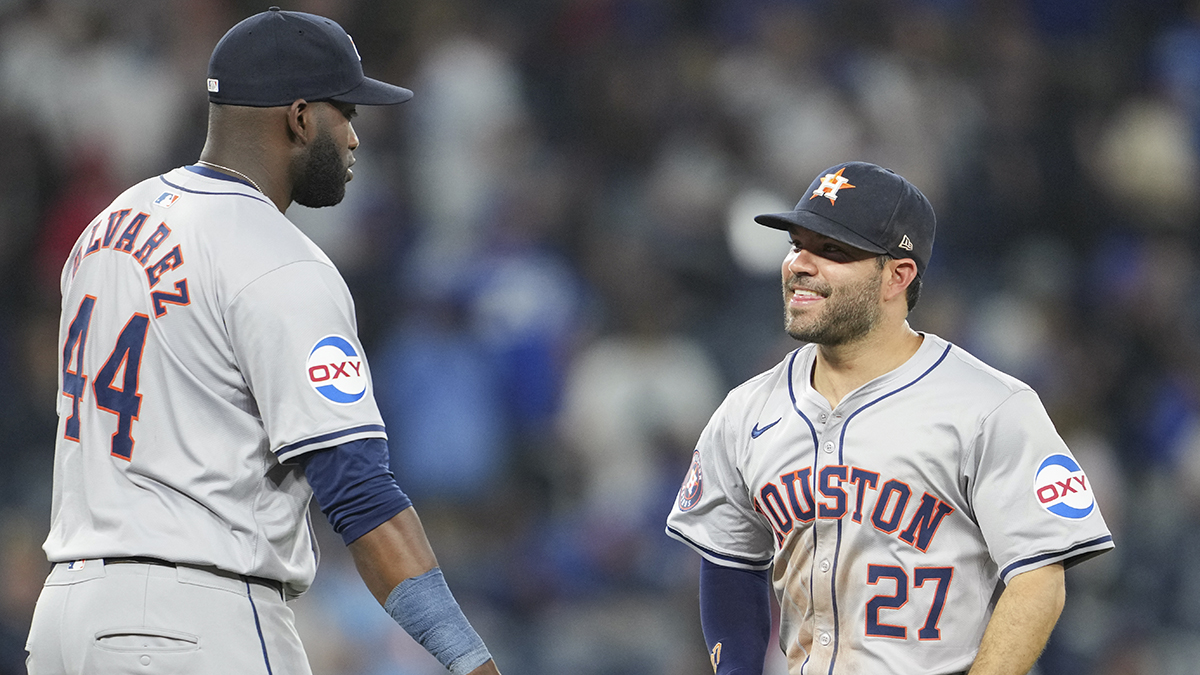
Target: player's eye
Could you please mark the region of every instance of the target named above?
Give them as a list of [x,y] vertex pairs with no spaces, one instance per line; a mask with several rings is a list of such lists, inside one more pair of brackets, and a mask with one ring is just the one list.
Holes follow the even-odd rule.
[[337,101],[329,101],[329,103],[335,107],[348,121],[357,116],[357,112],[356,105]]

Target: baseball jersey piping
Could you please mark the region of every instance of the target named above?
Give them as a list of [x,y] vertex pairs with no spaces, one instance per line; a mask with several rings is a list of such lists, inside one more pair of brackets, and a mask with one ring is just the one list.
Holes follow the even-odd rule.
[[[814,452],[814,469],[819,459],[818,449],[819,441],[815,427],[811,421],[800,409],[797,403],[794,387],[794,361],[801,350],[797,349],[792,353],[788,367],[788,388],[791,401],[794,410],[808,426],[812,437]],[[814,525],[813,530],[813,551],[815,557],[817,538],[817,529]],[[814,572],[810,565],[810,572],[809,589],[814,588]],[[802,673],[811,656],[810,652],[801,666]],[[834,604],[835,628],[836,635],[836,599]]]
[[840,464],[844,462],[844,440],[849,423],[860,413],[878,403],[908,388],[913,386],[925,377],[936,368],[945,360],[953,346],[952,344],[947,344],[946,348],[936,362],[914,380],[863,405],[848,416],[842,428],[839,440],[839,450],[838,455]]
[[[1092,549],[1097,547],[1110,548],[1113,539],[1112,535],[1105,535],[1076,545],[1063,551],[1051,552],[1027,557],[1016,561],[1008,565],[1001,571],[1000,576],[1007,583],[1009,574],[1018,568],[1030,566],[1040,563],[1050,564],[1054,562],[1066,561],[1078,554],[1088,553],[1087,549]],[[1110,546],[1103,546],[1108,543]]]
[[255,624],[263,654],[264,661],[268,675],[273,675],[268,653],[256,605],[253,598],[249,580],[244,580],[247,595],[254,618]]
[[293,453],[305,447],[317,444],[332,445],[327,442],[357,434],[366,434],[386,436],[386,428],[382,425],[361,425],[356,427],[341,430],[305,439],[282,447],[275,451],[275,455],[281,459],[286,455]]
[[675,528],[668,525],[666,529],[668,534],[686,543],[690,546],[701,552],[714,563],[722,561],[750,567],[757,570],[769,569],[773,559],[769,558],[762,560],[752,560],[718,552],[699,544]]
[[[225,192],[198,190],[184,187],[173,183],[160,174],[159,179],[164,183],[173,189],[192,194],[216,196],[237,196],[249,198],[258,201],[275,206],[261,195],[233,191]],[[236,183],[243,184],[235,179],[216,178],[220,180],[229,180]],[[185,169],[192,170],[191,167],[184,167]],[[193,171],[195,174],[200,172]]]

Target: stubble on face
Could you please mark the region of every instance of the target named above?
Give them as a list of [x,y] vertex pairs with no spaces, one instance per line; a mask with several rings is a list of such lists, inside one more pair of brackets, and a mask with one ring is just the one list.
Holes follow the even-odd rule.
[[317,208],[336,205],[342,201],[345,195],[348,172],[348,162],[339,149],[330,131],[326,128],[319,131],[316,137],[306,153],[294,159],[289,170],[293,187],[292,198],[294,202],[310,208]]
[[[799,341],[828,346],[838,346],[854,342],[871,332],[879,323],[882,316],[880,279],[875,274],[868,274],[861,280],[836,288],[824,282],[792,276],[783,283],[785,306],[785,329],[789,336]],[[798,286],[818,293],[825,297],[818,310],[788,307],[788,298],[793,294],[791,289]]]

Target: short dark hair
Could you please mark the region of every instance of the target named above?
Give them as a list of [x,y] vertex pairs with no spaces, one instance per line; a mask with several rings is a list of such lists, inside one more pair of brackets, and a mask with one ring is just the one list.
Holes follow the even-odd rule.
[[[920,297],[922,281],[919,275],[912,280],[906,290],[906,297],[907,309],[911,312],[916,305]],[[894,258],[888,254],[879,254],[876,259],[878,269],[882,270],[888,261]]]

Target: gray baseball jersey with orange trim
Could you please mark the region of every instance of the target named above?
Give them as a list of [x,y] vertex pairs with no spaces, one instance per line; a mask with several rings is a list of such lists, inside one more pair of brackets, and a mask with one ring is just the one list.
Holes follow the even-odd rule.
[[1114,547],[1112,538],[1097,507],[1088,479],[1056,431],[1036,394],[1027,385],[990,367],[946,341],[927,333],[917,353],[899,368],[856,389],[834,408],[810,386],[815,346],[801,347],[774,368],[734,389],[706,425],[666,529],[715,564],[750,569],[773,569],[773,586],[781,607],[781,643],[792,675],[878,673],[935,675],[961,672],[970,667],[1002,586],[1017,574],[1056,562],[1070,565]]
[[360,344],[351,295],[331,261],[254,188],[198,167],[184,167],[141,183],[124,192],[84,230],[64,268],[62,278],[63,309],[59,340],[60,390],[51,529],[44,547],[51,561],[127,556],[148,556],[284,581],[294,594],[307,589],[315,573],[316,555],[307,520],[311,491],[298,464],[285,462],[303,453],[362,438],[386,437]]

